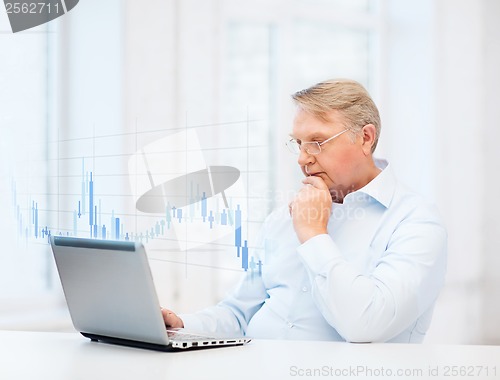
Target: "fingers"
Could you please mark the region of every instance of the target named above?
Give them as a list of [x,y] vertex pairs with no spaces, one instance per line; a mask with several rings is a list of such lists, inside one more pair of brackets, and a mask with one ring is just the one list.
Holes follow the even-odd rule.
[[328,188],[323,179],[319,177],[315,176],[310,176],[303,179],[302,182],[305,185],[311,185],[316,188],[322,190],[328,190]]
[[327,232],[327,227],[331,212],[332,202],[330,191],[322,178],[315,176],[310,176],[303,180],[304,186],[299,190],[294,199],[289,205],[289,210],[297,237],[301,243],[306,241],[312,237]]
[[302,181],[304,185],[297,193],[295,199],[290,202],[288,206],[290,215],[293,216],[293,212],[294,208],[305,201],[312,200],[321,200],[326,194],[327,202],[330,200],[329,191],[327,186],[322,178],[313,176],[311,176],[306,178]]
[[183,328],[184,326],[182,319],[178,317],[175,313],[168,309],[161,308],[163,319],[165,323],[166,327],[177,328]]

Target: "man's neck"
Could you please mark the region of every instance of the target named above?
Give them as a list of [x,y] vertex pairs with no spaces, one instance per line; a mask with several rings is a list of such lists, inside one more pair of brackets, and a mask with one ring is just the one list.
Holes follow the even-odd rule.
[[358,181],[349,188],[339,191],[331,192],[332,198],[333,203],[343,203],[344,198],[350,193],[358,190],[364,187],[380,174],[383,171],[375,165],[373,159],[370,159],[369,162],[362,171],[358,177]]

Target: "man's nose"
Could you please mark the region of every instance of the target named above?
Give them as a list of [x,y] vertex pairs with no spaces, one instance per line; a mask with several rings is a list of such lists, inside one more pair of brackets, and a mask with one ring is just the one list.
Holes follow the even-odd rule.
[[302,167],[312,163],[314,159],[314,155],[309,154],[305,149],[301,147],[299,152],[298,159],[298,164]]

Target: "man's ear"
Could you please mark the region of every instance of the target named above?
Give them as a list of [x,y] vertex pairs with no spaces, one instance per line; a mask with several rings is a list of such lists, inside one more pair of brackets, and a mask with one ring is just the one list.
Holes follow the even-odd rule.
[[374,145],[376,137],[376,129],[374,125],[372,124],[366,124],[362,129],[362,140],[363,138],[362,148],[365,155],[371,155],[372,153],[372,146]]

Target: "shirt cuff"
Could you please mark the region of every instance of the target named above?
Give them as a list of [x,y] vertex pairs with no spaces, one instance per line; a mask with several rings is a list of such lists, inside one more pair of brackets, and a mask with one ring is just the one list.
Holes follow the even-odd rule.
[[183,322],[185,330],[186,329],[192,332],[201,332],[205,330],[202,320],[194,314],[178,314],[178,316]]
[[321,234],[311,238],[297,248],[297,250],[302,259],[311,272],[318,274],[326,271],[337,261],[344,260],[339,249],[328,234]]

